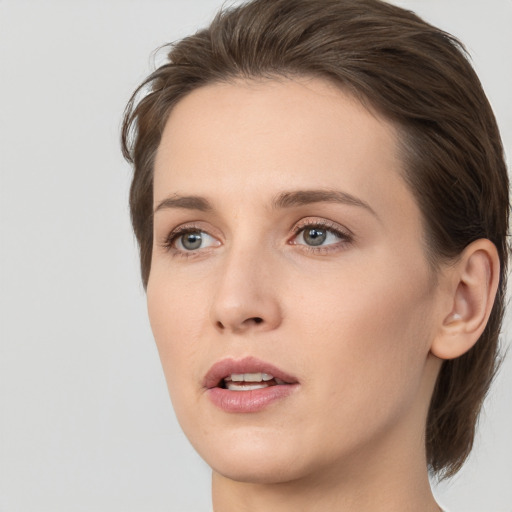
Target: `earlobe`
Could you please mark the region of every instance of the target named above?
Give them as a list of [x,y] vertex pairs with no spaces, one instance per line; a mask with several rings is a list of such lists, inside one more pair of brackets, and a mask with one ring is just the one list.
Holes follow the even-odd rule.
[[455,359],[471,349],[478,340],[484,330],[491,312],[499,282],[500,266],[499,257],[496,248],[492,242],[486,239],[480,239],[471,243],[463,252],[460,258],[448,271],[452,284],[450,291],[451,296],[448,302],[450,309],[442,314],[443,320],[437,335],[433,341],[431,348],[431,353],[440,359]]

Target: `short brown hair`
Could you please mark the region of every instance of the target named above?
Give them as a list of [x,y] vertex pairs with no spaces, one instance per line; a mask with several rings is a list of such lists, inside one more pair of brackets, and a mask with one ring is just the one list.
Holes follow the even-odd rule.
[[440,476],[451,476],[462,466],[472,447],[478,414],[497,367],[498,339],[503,315],[508,255],[507,235],[509,210],[508,179],[501,140],[492,110],[462,45],[452,36],[428,24],[413,13],[378,0],[252,0],[240,6],[221,10],[209,27],[170,46],[167,62],[154,71],[135,92],[126,109],[122,133],[123,153],[135,168],[130,194],[131,218],[140,249],[142,280],[146,287],[150,271],[153,237],[152,212],[154,159],[167,118],[173,106],[189,92],[206,84],[244,78],[310,76],[324,78],[339,85],[398,125],[406,180],[420,207],[424,222],[426,251],[432,265],[457,257],[469,243],[480,238],[487,238],[497,246],[501,264],[499,289],[486,330],[472,349],[457,359],[444,362],[432,397],[426,428],[426,451],[429,468]]

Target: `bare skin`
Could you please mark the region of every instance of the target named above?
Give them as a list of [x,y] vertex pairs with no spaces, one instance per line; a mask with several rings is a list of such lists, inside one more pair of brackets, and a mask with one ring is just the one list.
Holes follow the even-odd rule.
[[[179,102],[169,117],[155,163],[153,260],[147,292],[150,319],[176,414],[189,440],[213,470],[212,491],[215,512],[248,511],[386,512],[439,511],[429,486],[424,449],[424,433],[429,402],[444,350],[462,353],[474,343],[473,338],[447,346],[447,329],[466,320],[468,296],[459,293],[463,262],[473,261],[472,269],[492,288],[485,274],[496,261],[484,241],[459,264],[434,274],[425,256],[422,221],[418,206],[403,179],[394,126],[339,89],[317,78],[208,85],[195,91]],[[228,359],[236,361],[254,356],[294,376],[293,392],[257,410],[229,412],[215,404],[203,380],[215,363]],[[455,307],[462,307],[464,315],[453,315]]]

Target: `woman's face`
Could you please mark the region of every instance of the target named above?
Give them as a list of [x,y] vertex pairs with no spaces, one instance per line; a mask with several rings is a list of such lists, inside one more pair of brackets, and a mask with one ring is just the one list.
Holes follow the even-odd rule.
[[392,125],[337,88],[319,79],[283,80],[209,85],[194,91],[178,103],[169,117],[156,158],[154,185],[154,241],[152,265],[147,291],[150,320],[178,420],[197,451],[216,472],[236,480],[259,482],[287,481],[323,471],[353,469],[359,464],[384,463],[408,450],[423,450],[423,429],[439,361],[428,354],[439,313],[438,287],[425,257],[419,209],[403,180],[395,130]]

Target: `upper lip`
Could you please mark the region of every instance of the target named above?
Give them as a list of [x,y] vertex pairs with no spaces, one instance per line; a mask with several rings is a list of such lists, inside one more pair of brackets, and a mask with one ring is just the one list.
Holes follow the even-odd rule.
[[215,363],[206,374],[203,381],[203,386],[208,389],[213,388],[218,386],[224,378],[228,377],[232,374],[253,373],[266,373],[285,382],[287,384],[293,384],[298,382],[296,378],[271,364],[253,357],[246,357],[239,360],[228,358],[223,359]]

